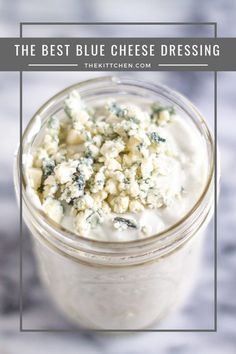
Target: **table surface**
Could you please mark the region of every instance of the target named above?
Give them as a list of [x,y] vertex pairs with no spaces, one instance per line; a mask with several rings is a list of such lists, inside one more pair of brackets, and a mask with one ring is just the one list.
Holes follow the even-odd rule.
[[[197,353],[202,352],[235,354],[236,342],[235,330],[236,324],[235,274],[236,268],[235,218],[236,202],[234,196],[236,191],[235,136],[235,73],[218,73],[218,140],[221,163],[221,187],[218,216],[218,333],[150,333],[128,334],[62,333],[58,334],[54,333],[19,333],[19,212],[15,200],[12,176],[13,159],[19,136],[19,73],[0,73],[0,88],[2,108],[0,123],[0,209],[1,213],[0,234],[0,354],[31,353],[45,353],[45,349],[57,354],[81,352],[92,353],[127,353],[140,354],[145,350],[149,353]],[[199,278],[190,297],[181,311],[168,318],[162,327],[169,328],[212,328],[214,324],[213,281],[213,254],[214,248],[213,229],[210,225],[204,246],[204,253]],[[39,281],[28,231],[24,228],[23,262],[24,284],[24,311],[23,322],[24,328],[42,329],[53,328],[68,328],[69,324],[54,307]],[[164,83],[184,94],[197,105],[213,129],[214,106],[213,73],[189,72],[160,72],[158,73],[130,73],[134,77],[145,80]],[[23,73],[23,88],[24,126],[37,108],[50,96],[71,83],[99,75],[99,73]],[[20,7],[16,1],[16,14],[9,17],[10,10],[8,5],[4,5],[2,13],[4,17],[1,27],[3,36],[18,36],[16,22],[24,18],[30,20],[35,10],[30,2],[24,0]],[[210,2],[206,0],[200,10],[193,2],[180,1],[180,8],[176,8],[176,17],[168,20],[209,20],[203,16],[205,11],[209,14]],[[211,20],[218,19],[221,24],[221,35],[236,35],[228,32],[225,22],[226,17],[235,30],[232,13],[236,8],[233,2],[216,1]],[[97,1],[92,1],[97,10],[96,14],[90,6],[79,3],[84,12],[79,15],[82,20],[109,20],[100,14],[105,7],[105,0],[99,8]],[[176,36],[202,35],[206,33],[196,29],[192,31],[182,27],[175,31]],[[69,9],[65,10],[69,21],[78,20],[71,9],[78,11],[78,4],[71,0]],[[151,15],[151,6],[157,9],[155,1],[150,1],[149,18],[142,18],[143,4],[137,11],[137,20],[155,20]],[[161,11],[160,20],[167,20],[166,14],[171,2],[167,0]],[[48,35],[60,35],[61,29],[45,29],[39,31]],[[69,29],[67,35],[77,35],[78,29]],[[163,30],[158,33],[167,33],[174,36],[173,29]],[[110,20],[117,20],[123,12],[117,12]],[[58,10],[56,14],[59,20],[63,20],[63,13]],[[48,8],[49,15],[56,13],[51,4]],[[106,35],[106,29],[100,29],[99,36]],[[44,18],[42,10],[36,19]],[[90,35],[98,34],[92,29]],[[30,33],[28,27],[24,34]],[[145,30],[147,37],[151,33]],[[117,34],[115,28],[113,34]]]

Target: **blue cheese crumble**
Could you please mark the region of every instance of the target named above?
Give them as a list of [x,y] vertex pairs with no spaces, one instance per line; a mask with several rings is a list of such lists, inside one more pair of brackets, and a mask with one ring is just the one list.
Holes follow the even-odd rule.
[[64,118],[59,119],[56,115],[49,117],[42,140],[34,153],[32,166],[28,172],[31,186],[38,195],[44,211],[48,217],[57,223],[62,224],[64,218],[69,217],[73,224],[73,231],[83,236],[88,236],[92,230],[102,226],[104,222],[109,223],[112,227],[120,232],[138,230],[140,234],[147,234],[151,232],[148,223],[140,223],[137,216],[145,210],[167,208],[177,199],[180,199],[183,188],[181,181],[174,183],[169,182],[177,178],[180,171],[178,157],[178,151],[172,140],[166,132],[165,127],[171,124],[175,114],[173,107],[164,107],[160,104],[156,103],[144,109],[132,103],[120,102],[112,99],[92,108],[86,106],[76,91],[70,94],[64,103]]

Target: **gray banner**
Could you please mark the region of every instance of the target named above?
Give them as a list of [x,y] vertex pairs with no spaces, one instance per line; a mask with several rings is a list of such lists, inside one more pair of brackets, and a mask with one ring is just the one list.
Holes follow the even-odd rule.
[[0,38],[0,71],[117,71],[150,71],[173,70],[226,71],[236,71],[236,38]]

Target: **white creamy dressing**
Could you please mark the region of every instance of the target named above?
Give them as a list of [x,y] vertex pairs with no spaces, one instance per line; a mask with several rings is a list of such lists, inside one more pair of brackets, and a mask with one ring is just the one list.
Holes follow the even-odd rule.
[[[97,266],[90,257],[84,262],[77,262],[56,252],[42,242],[36,242],[35,246],[41,277],[48,288],[56,304],[76,323],[86,328],[113,329],[141,329],[153,326],[154,322],[162,320],[170,310],[180,304],[188,293],[196,276],[196,272],[199,268],[198,262],[200,249],[204,230],[209,220],[204,219],[204,224],[185,244],[162,256],[158,256],[150,261],[148,256],[145,262],[137,263],[133,266],[123,266],[123,258],[117,267],[104,262],[105,266]],[[151,209],[146,207],[143,211],[136,213],[129,212],[120,213],[110,212],[105,215],[104,222],[91,229],[85,237],[98,240],[123,242],[151,236],[172,226],[188,213],[200,197],[206,184],[208,167],[207,148],[204,138],[188,117],[178,110],[169,123],[157,128],[161,137],[165,138],[174,153],[163,157],[166,173],[157,175],[158,185],[166,191],[165,196],[171,189],[171,203],[166,206]],[[35,146],[29,154],[23,156],[24,171],[26,176],[28,196],[36,206],[45,210],[45,205],[41,204],[35,185],[39,186],[40,164],[45,155],[41,150],[37,157],[35,164],[35,152],[41,144],[44,132],[42,128],[40,132],[37,123],[35,131],[39,132]],[[75,234],[75,220],[71,213],[71,208],[69,204],[64,210],[64,214],[60,222],[63,227]],[[115,229],[113,221],[114,217],[121,217],[135,220],[139,228]],[[34,228],[35,240],[39,238],[41,230]],[[136,99],[135,104],[141,106],[144,111],[148,106],[139,103]],[[59,201],[54,199],[56,206],[54,210],[58,211]],[[73,149],[80,151],[81,145],[74,145]],[[50,142],[50,148],[54,148],[54,142]],[[30,172],[33,168],[33,179]],[[67,178],[67,172],[62,177]],[[142,227],[147,229],[142,233]],[[176,193],[176,198],[172,198]],[[183,190],[179,193],[182,186]]]
[[[162,138],[165,138],[171,148],[174,152],[174,156],[166,157],[163,162],[167,171],[166,174],[158,176],[158,184],[168,195],[168,190],[176,191],[176,196],[181,187],[181,196],[178,196],[167,206],[154,209],[145,208],[142,212],[135,213],[127,211],[119,215],[113,211],[105,215],[103,223],[97,225],[88,232],[84,237],[106,241],[128,241],[146,237],[156,234],[170,227],[183,218],[194,205],[203,191],[207,176],[207,156],[206,145],[203,138],[190,120],[178,113],[173,116],[170,123],[163,126],[158,127],[158,132]],[[23,162],[26,172],[27,182],[28,180],[27,193],[37,208],[42,208],[38,195],[30,185],[30,180],[27,171],[33,162],[32,155],[27,156],[23,156]],[[63,227],[71,232],[75,232],[74,219],[71,215],[70,208],[64,205],[64,214],[60,222]],[[136,221],[138,228],[115,229],[113,221],[115,217],[122,217],[131,219]],[[41,125],[41,120],[39,115],[28,137],[27,141],[31,140],[39,133]],[[79,152],[82,145],[72,147]],[[99,101],[99,107],[103,105],[104,101]],[[142,110],[145,111],[146,107],[141,104]],[[137,99],[134,104],[138,106]],[[76,105],[75,110],[79,109]]]

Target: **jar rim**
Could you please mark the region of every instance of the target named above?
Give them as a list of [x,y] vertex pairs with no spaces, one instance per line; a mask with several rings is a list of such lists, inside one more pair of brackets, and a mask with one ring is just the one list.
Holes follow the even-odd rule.
[[21,152],[24,153],[23,148],[25,140],[37,117],[45,113],[50,108],[61,98],[66,94],[73,90],[79,90],[95,84],[102,85],[106,84],[115,85],[125,85],[150,90],[164,98],[172,101],[177,106],[186,112],[189,117],[198,121],[201,130],[210,147],[211,153],[209,171],[208,176],[202,192],[193,206],[184,216],[171,226],[158,233],[148,237],[141,239],[118,241],[110,241],[86,238],[70,231],[48,219],[44,213],[35,206],[26,193],[26,182],[22,173],[18,179],[22,182],[22,197],[26,206],[31,212],[35,219],[38,219],[42,226],[64,244],[75,249],[81,249],[87,252],[102,254],[103,252],[113,254],[113,250],[123,252],[125,247],[125,255],[128,249],[131,249],[145,245],[150,245],[157,241],[161,246],[167,242],[176,242],[173,238],[176,230],[185,224],[198,209],[207,195],[214,178],[214,142],[210,131],[204,118],[195,106],[186,98],[181,94],[171,89],[164,85],[144,82],[142,81],[121,76],[103,76],[97,78],[86,80],[69,86],[59,92],[47,100],[36,112],[30,120],[23,133],[21,141],[22,145],[17,154],[17,166],[23,170]]

